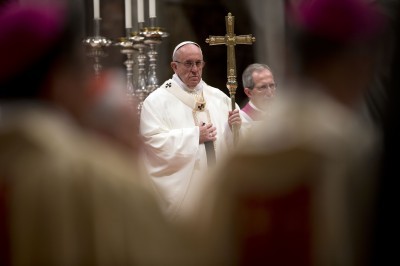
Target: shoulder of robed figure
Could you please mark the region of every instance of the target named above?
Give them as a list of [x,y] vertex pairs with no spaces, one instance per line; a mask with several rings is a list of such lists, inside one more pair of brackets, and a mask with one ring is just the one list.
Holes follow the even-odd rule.
[[167,84],[171,83],[171,85],[174,81],[172,79],[168,79],[161,85],[147,96],[144,101],[145,102],[157,100],[157,99],[162,100],[164,96],[168,95],[170,93],[165,89],[167,85]]

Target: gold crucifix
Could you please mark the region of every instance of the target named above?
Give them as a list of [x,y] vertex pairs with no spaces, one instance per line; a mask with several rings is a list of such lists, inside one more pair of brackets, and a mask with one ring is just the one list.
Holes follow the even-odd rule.
[[[231,100],[231,105],[233,111],[236,105],[235,98],[236,91],[237,87],[236,72],[235,47],[235,45],[240,44],[246,44],[250,45],[255,42],[255,38],[251,35],[242,35],[236,36],[234,32],[234,16],[230,13],[228,13],[228,16],[225,16],[226,28],[226,32],[227,32],[225,36],[210,36],[206,39],[206,43],[209,43],[209,45],[216,45],[225,44],[227,47],[227,81],[226,86],[229,91]],[[238,140],[238,128],[233,127],[234,139],[234,143],[236,144]]]

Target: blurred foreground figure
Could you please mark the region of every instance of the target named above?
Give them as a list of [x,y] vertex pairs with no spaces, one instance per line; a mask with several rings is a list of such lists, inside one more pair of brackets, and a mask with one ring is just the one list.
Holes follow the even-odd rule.
[[137,111],[136,102],[129,100],[126,94],[126,83],[122,71],[115,69],[104,71],[99,77],[92,80],[89,84],[85,98],[86,102],[83,116],[80,120],[83,125],[90,130],[98,134],[118,146],[134,153],[138,152],[142,144],[141,140],[138,136],[139,132],[139,119]]
[[384,26],[380,12],[375,7],[360,0],[314,0],[297,2],[296,6],[288,7],[290,56],[288,65],[295,66],[291,78],[294,84],[283,88],[274,105],[274,118],[257,129],[245,144],[215,172],[217,179],[206,188],[199,207],[194,211],[192,224],[205,239],[205,245],[215,252],[215,265],[367,265],[371,238],[371,212],[374,205],[375,164],[378,154],[378,137],[374,129],[359,116],[358,108],[364,92],[374,71],[374,63],[378,37]]
[[[52,5],[37,5],[25,0],[23,6],[16,3],[2,5],[0,9],[0,225],[0,265],[180,265],[192,250],[185,244],[185,254],[177,254],[181,250],[179,234],[166,223],[153,196],[140,179],[134,153],[136,142],[126,141],[114,131],[104,129],[99,123],[97,108],[102,109],[104,121],[111,118],[98,97],[94,97],[89,109],[88,92],[89,77],[86,72],[80,39],[75,23],[79,24],[79,20],[70,1],[51,1]],[[95,132],[113,135],[113,141],[107,141]],[[130,121],[132,129],[137,121]],[[83,124],[88,128],[93,127],[91,131],[84,129]],[[122,150],[122,146],[131,148]]]

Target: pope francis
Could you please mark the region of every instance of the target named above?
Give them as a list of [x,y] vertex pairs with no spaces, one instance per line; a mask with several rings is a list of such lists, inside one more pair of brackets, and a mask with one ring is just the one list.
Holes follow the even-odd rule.
[[231,102],[230,98],[220,90],[210,86],[202,80],[202,71],[205,64],[200,46],[196,42],[186,41],[177,45],[173,53],[171,66],[175,74],[145,99],[141,112],[140,131],[145,140],[144,160],[149,174],[159,194],[168,216],[175,217],[183,214],[185,209],[190,205],[190,198],[197,188],[205,173],[214,163],[222,158],[224,153],[233,143],[232,125],[240,126],[242,121],[238,108],[233,111],[230,110]]

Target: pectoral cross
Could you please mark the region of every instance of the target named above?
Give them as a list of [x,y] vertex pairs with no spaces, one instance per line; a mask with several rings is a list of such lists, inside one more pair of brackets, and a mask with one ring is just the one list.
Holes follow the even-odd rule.
[[[227,81],[226,86],[229,91],[230,96],[231,100],[231,105],[233,111],[236,105],[235,100],[235,96],[237,87],[236,74],[235,46],[238,44],[246,44],[250,45],[255,42],[255,38],[251,35],[242,35],[236,36],[234,32],[234,16],[230,13],[228,13],[228,16],[225,16],[226,28],[226,32],[227,32],[225,36],[210,36],[206,39],[206,43],[208,43],[211,45],[216,45],[225,44],[227,47]],[[236,144],[238,140],[238,128],[234,126],[233,130],[234,136],[234,143]]]

